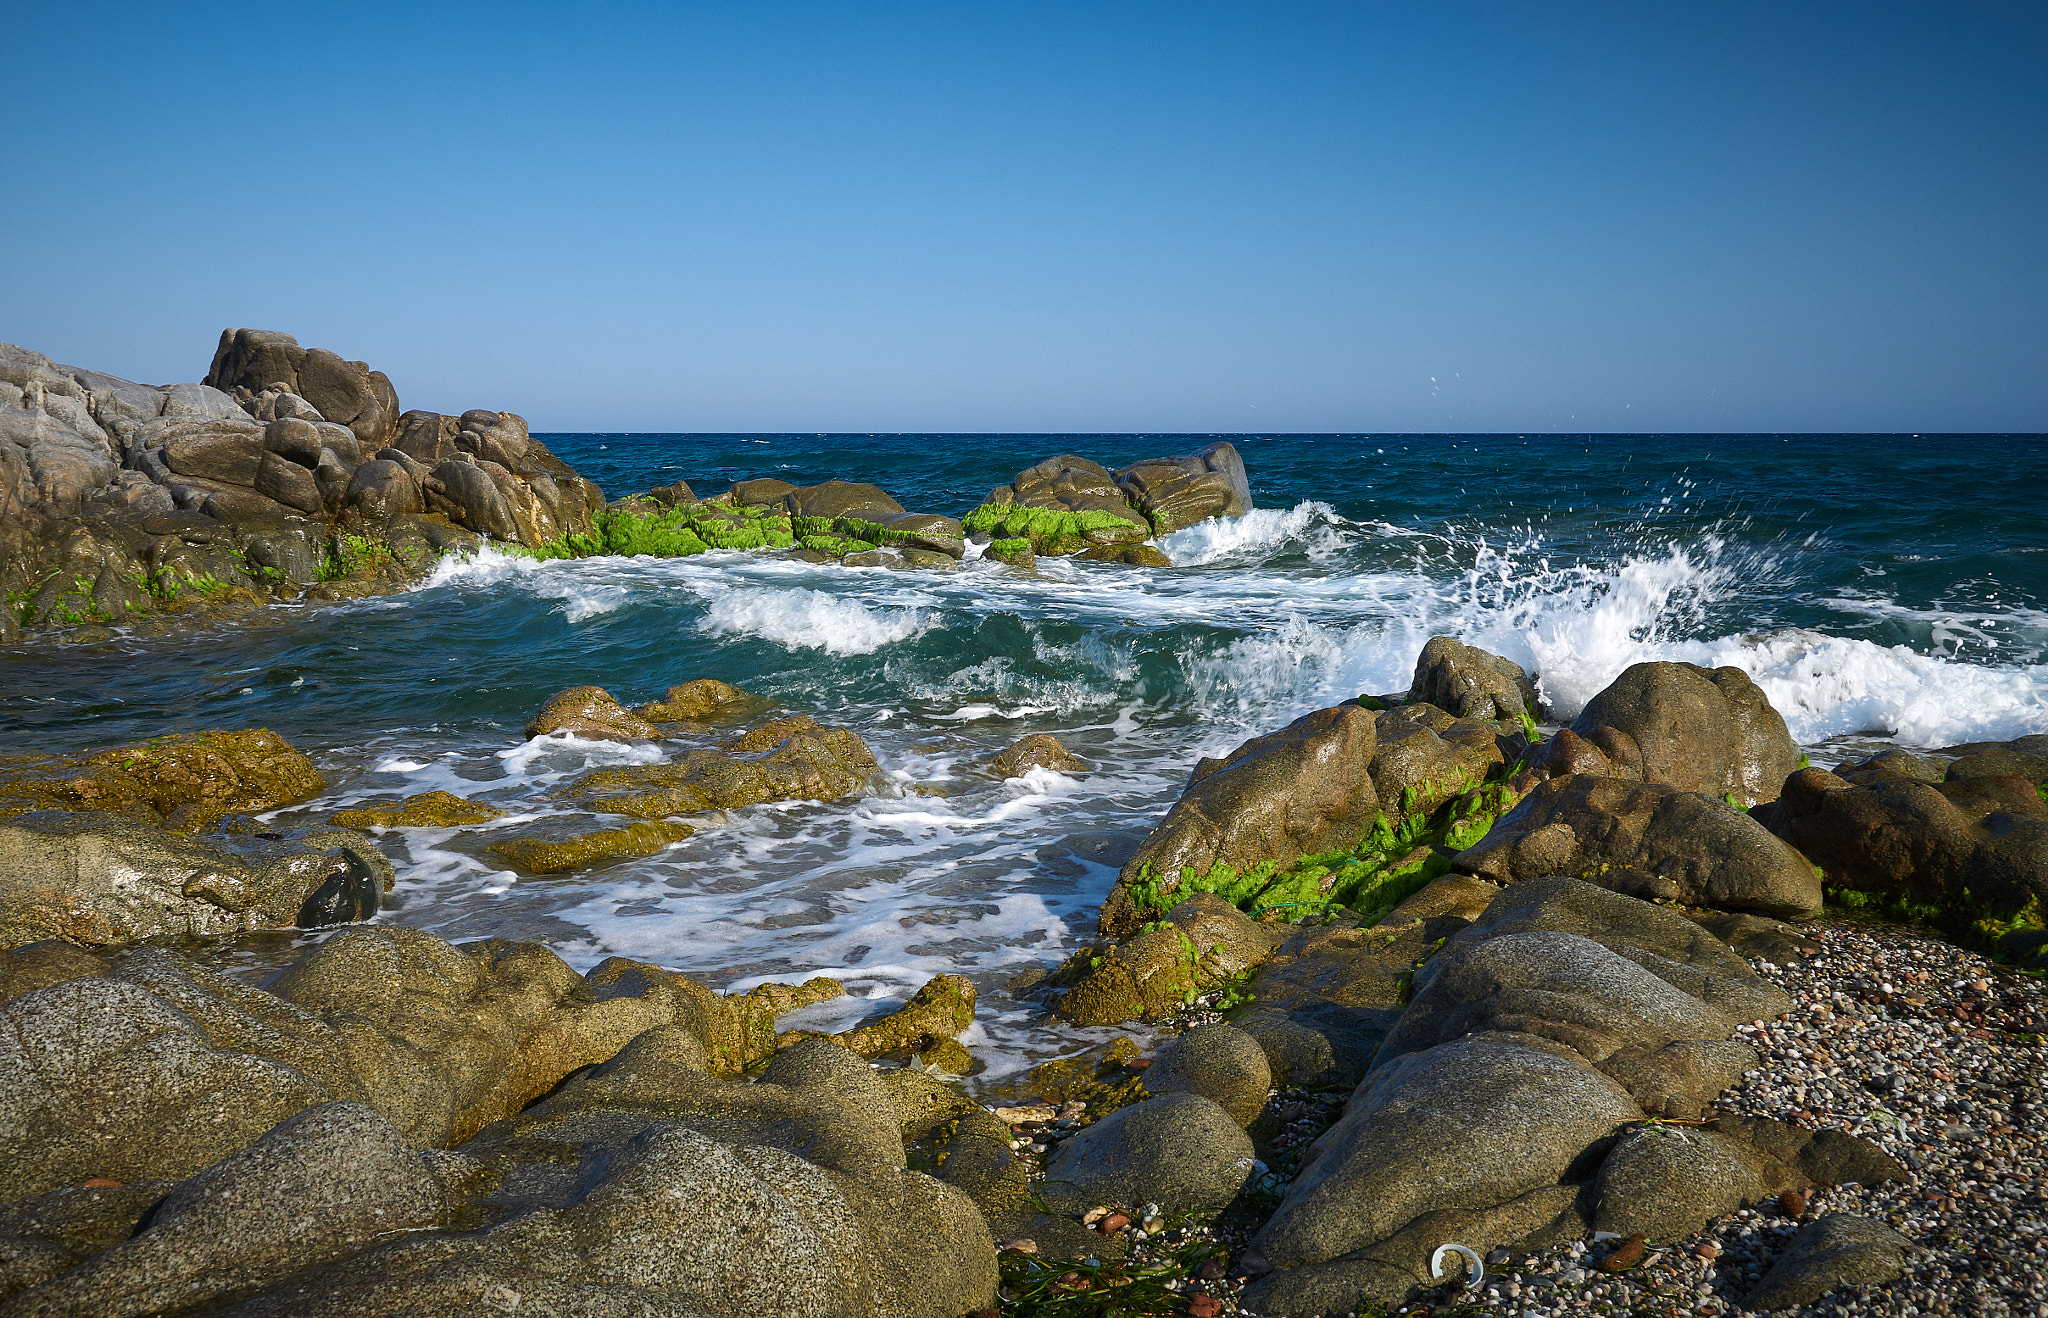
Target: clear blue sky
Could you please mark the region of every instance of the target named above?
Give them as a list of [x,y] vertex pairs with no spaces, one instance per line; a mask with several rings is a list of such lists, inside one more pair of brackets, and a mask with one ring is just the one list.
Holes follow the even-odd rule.
[[198,378],[223,325],[282,329],[387,371],[407,407],[510,409],[551,430],[1735,430],[2048,430],[2048,5],[1739,4],[803,3],[717,4],[60,6],[10,24],[0,98],[10,141],[0,193],[0,339],[153,383]]

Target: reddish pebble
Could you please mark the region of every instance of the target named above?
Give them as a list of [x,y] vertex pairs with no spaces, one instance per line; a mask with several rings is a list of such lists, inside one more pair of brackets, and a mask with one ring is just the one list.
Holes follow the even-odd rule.
[[1692,1252],[1698,1258],[1704,1261],[1711,1262],[1718,1258],[1720,1251],[1719,1245],[1712,1241],[1706,1241],[1694,1246]]
[[1187,1312],[1193,1318],[1218,1318],[1223,1308],[1221,1301],[1211,1296],[1196,1296],[1189,1301]]
[[1646,1235],[1639,1233],[1632,1236],[1615,1250],[1599,1265],[1604,1272],[1619,1273],[1635,1266],[1641,1262],[1646,1251]]
[[125,1186],[125,1182],[105,1177],[90,1177],[83,1182],[84,1188],[121,1188]]
[[1786,1216],[1796,1219],[1806,1212],[1810,1197],[1807,1191],[1793,1189],[1785,1191],[1780,1197],[1779,1206]]
[[1131,1220],[1127,1215],[1116,1213],[1108,1216],[1101,1220],[1099,1228],[1104,1234],[1117,1234],[1129,1227]]

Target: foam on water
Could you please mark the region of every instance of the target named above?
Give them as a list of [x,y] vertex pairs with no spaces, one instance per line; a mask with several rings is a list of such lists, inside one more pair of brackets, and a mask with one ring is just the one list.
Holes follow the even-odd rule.
[[714,598],[697,628],[712,636],[737,635],[755,636],[792,649],[814,649],[838,656],[868,654],[918,636],[933,624],[928,611],[917,608],[878,608],[814,588],[732,590]]
[[1256,563],[1282,548],[1297,548],[1312,558],[1327,558],[1341,551],[1344,540],[1339,528],[1354,525],[1339,516],[1328,503],[1306,500],[1287,510],[1255,509],[1241,518],[1212,518],[1159,538],[1159,545],[1177,567],[1201,566],[1224,561]]

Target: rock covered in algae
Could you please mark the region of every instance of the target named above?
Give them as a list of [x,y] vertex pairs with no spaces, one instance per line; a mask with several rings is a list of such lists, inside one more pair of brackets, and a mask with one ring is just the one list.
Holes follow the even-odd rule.
[[276,733],[259,729],[172,734],[106,750],[69,755],[0,755],[0,817],[38,810],[109,811],[188,833],[204,829],[230,813],[263,811],[304,801],[326,788],[325,780],[309,759]]
[[396,802],[373,802],[337,812],[330,820],[335,825],[348,828],[455,827],[485,823],[502,816],[505,812],[484,802],[469,800],[442,789],[410,796]]

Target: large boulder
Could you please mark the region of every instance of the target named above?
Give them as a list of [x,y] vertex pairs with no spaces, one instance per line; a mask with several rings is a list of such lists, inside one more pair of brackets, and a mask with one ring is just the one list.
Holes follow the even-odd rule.
[[1612,776],[1733,799],[1744,807],[1774,799],[1786,775],[1798,767],[1801,754],[1766,695],[1742,670],[1731,667],[1708,669],[1685,663],[1656,661],[1634,664],[1588,702],[1566,732],[1561,732],[1546,751],[1554,772]]
[[54,937],[92,946],[118,945],[152,937],[201,937],[242,930],[341,923],[374,915],[393,882],[394,868],[367,837],[341,827],[297,829],[266,834],[218,834],[197,838],[157,828],[127,816],[101,812],[37,811],[0,820],[0,947],[15,947]]
[[844,992],[835,980],[761,987],[745,995],[721,996],[680,975],[614,957],[581,977],[541,945],[493,941],[457,948],[423,932],[394,925],[345,930],[289,967],[264,991],[241,985],[161,948],[141,948],[111,960],[43,969],[77,976],[30,989],[0,1014],[0,1153],[20,1194],[31,1194],[101,1175],[128,1182],[180,1178],[248,1144],[283,1118],[318,1103],[342,1099],[371,1105],[414,1146],[448,1146],[522,1109],[578,1070],[604,1061],[649,1028],[671,1025],[688,1037],[703,1070],[731,1077],[776,1055],[776,1016]]
[[1265,1052],[1256,1038],[1228,1024],[1215,1023],[1198,1026],[1177,1037],[1144,1072],[1145,1089],[1156,1095],[1181,1092],[1199,1094],[1222,1106],[1240,1126],[1249,1126],[1264,1108],[1272,1085],[1271,1069]]
[[1285,867],[1302,856],[1353,847],[1368,835],[1381,807],[1370,770],[1377,745],[1374,714],[1356,705],[1341,705],[1307,714],[1280,731],[1249,740],[1221,759],[1205,758],[1195,768],[1188,787],[1123,868],[1103,911],[1102,928],[1111,937],[1121,936],[1172,904],[1186,868],[1200,875],[1221,864],[1242,870],[1269,861]]
[[1253,1175],[1255,1148],[1231,1114],[1208,1097],[1186,1092],[1164,1094],[1118,1110],[1065,1141],[1048,1161],[1039,1196],[1052,1211],[1076,1216],[1094,1205],[1157,1203],[1170,1212],[1216,1211],[1231,1202]]
[[1110,471],[1091,461],[1070,454],[1049,459],[1019,474],[1011,483],[996,488],[963,522],[965,532],[981,540],[1023,539],[1037,555],[1072,555],[1088,547],[1143,543],[1154,534],[1144,515],[1132,508]]
[[1805,1307],[1841,1285],[1880,1286],[1899,1277],[1921,1249],[1915,1242],[1881,1222],[1837,1212],[1801,1227],[1763,1279],[1742,1301],[1746,1309],[1762,1312]]
[[1776,802],[1756,812],[1761,820],[1824,871],[1829,886],[1881,902],[1939,907],[1945,917],[1963,922],[2016,915],[2033,903],[2048,904],[2048,800],[2043,799],[2042,784],[2048,781],[2048,760],[2002,744],[1969,750],[1942,769],[1899,752],[1889,752],[1831,772],[1811,767],[1789,775]]
[[326,1103],[302,1111],[275,1126],[248,1148],[229,1155],[186,1180],[149,1213],[144,1229],[15,1299],[8,1312],[26,1315],[98,1314],[113,1318],[140,1318],[252,1293],[270,1281],[358,1252],[386,1236],[438,1227],[445,1215],[444,1191],[427,1162],[375,1111],[356,1103]]
[[1800,855],[1753,819],[1716,798],[1663,785],[1592,776],[1569,776],[1544,782],[1496,822],[1482,840],[1456,855],[1455,868],[1505,885],[1550,876],[1575,876],[1629,894],[1794,918],[1817,914],[1822,904],[1820,878]]
[[792,518],[827,518],[855,517],[876,521],[903,515],[906,511],[899,502],[878,487],[870,484],[831,480],[813,486],[789,488],[780,498]]
[[1534,704],[1527,692],[1529,678],[1513,661],[1444,636],[1430,638],[1418,656],[1409,693],[1410,700],[1429,703],[1461,718],[1508,719],[1534,713]]
[[395,438],[400,411],[396,394],[388,377],[363,363],[347,361],[325,349],[302,349],[291,335],[270,331],[225,329],[204,384],[225,392],[246,388],[251,394],[280,391],[301,397],[329,421],[347,426],[365,444],[380,448]]
[[627,711],[602,687],[582,685],[565,689],[550,697],[523,731],[530,738],[561,732],[592,739],[620,741],[661,739],[662,733],[645,718]]
[[1165,534],[1211,518],[1245,516],[1253,507],[1243,462],[1233,444],[1219,441],[1186,456],[1145,460],[1115,472],[1114,479],[1129,504],[1147,517],[1156,534]]

